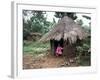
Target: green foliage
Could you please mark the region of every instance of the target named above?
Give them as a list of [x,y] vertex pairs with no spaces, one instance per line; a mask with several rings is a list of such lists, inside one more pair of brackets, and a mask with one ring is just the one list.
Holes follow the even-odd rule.
[[23,38],[26,39],[28,35],[29,36],[30,36],[31,28],[31,21],[29,20],[28,19],[26,23],[24,19],[23,20]]
[[82,26],[83,25],[83,21],[80,19],[76,21],[77,23],[78,24]]
[[81,44],[77,46],[76,45],[77,50],[79,53],[83,53],[88,52],[88,51],[90,47],[90,37],[87,38],[79,43]]
[[42,32],[42,28],[43,28],[46,22],[46,19],[43,14],[42,11],[36,11],[32,14],[34,15],[31,17],[32,24],[31,25],[31,31],[34,32]]
[[67,16],[73,19],[74,20],[78,17],[74,14],[76,13],[63,12],[55,12],[55,17],[60,18],[64,18],[62,17]]
[[[50,27],[55,23],[55,20],[52,21],[54,22],[51,22],[47,21],[47,16],[45,16],[46,12],[44,11],[33,11],[23,10],[23,16],[24,14],[23,21],[23,36],[25,40],[28,35],[29,37],[31,33],[37,32],[43,34],[44,34],[49,31]],[[28,14],[31,15],[30,18],[31,19],[25,20],[25,17],[28,17]],[[30,13],[31,13],[32,14],[30,14]]]
[[33,14],[32,18],[31,16],[32,26],[32,31],[35,32],[39,32],[43,34],[47,33],[49,30],[49,28],[52,24],[52,22],[47,21],[47,17],[44,16],[44,14],[47,14],[41,11],[35,11]]
[[44,45],[44,43],[36,42],[28,41],[24,41],[23,46],[24,55],[25,54],[31,54],[35,56],[36,55],[44,53],[50,48],[50,44],[49,43],[45,43]]
[[76,51],[77,54],[77,58],[76,56],[77,60],[76,60],[78,64],[83,66],[88,65],[90,65],[91,61],[90,59],[91,57],[91,53],[89,51],[91,44],[90,46],[91,41],[90,43],[90,37],[87,37],[86,39],[82,41],[76,46],[77,52]]

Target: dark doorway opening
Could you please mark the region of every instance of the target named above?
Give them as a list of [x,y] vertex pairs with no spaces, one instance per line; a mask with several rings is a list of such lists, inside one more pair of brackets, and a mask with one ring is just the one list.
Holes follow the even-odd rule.
[[58,47],[58,45],[63,48],[64,46],[64,40],[61,38],[59,41],[55,40],[50,40],[51,46],[51,52],[54,56],[55,55],[57,47]]

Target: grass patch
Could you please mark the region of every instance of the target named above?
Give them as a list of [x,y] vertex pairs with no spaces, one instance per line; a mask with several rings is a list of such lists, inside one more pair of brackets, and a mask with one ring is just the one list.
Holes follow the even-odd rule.
[[30,41],[24,41],[23,48],[23,53],[26,54],[31,54],[36,55],[46,52],[50,47],[49,41],[48,43],[43,43]]

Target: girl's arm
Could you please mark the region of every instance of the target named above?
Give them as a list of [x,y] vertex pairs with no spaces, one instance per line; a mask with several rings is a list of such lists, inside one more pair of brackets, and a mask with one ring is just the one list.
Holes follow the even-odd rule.
[[61,49],[63,49],[62,46]]

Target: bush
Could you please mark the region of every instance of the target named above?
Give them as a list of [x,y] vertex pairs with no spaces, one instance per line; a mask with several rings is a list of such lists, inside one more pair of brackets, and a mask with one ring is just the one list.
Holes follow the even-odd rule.
[[79,43],[81,44],[76,46],[77,51],[76,54],[77,52],[77,57],[75,58],[77,58],[76,62],[80,65],[84,66],[85,65],[90,65],[91,61],[90,59],[91,57],[89,50],[90,50],[90,37],[87,38]]

